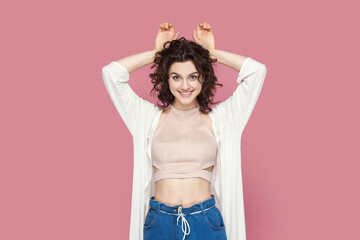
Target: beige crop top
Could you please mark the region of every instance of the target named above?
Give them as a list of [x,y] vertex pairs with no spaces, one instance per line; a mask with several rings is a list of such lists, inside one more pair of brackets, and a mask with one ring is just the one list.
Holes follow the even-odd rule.
[[153,137],[151,149],[151,154],[154,166],[160,170],[153,173],[155,182],[165,178],[182,178],[199,177],[211,182],[212,172],[205,169],[215,164],[218,149],[216,141],[211,129],[204,122],[200,114],[200,106],[189,110],[181,110],[170,105],[171,109],[162,123],[156,131]]

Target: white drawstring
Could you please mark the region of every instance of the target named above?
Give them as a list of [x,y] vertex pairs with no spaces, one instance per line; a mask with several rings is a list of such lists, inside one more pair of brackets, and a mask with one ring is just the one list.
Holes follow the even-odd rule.
[[[184,215],[181,210],[182,209],[181,205],[178,209],[178,213],[179,215],[177,219],[177,224],[178,226],[178,221],[181,215],[182,219],[182,230],[184,233],[183,240],[185,239],[185,236],[190,234],[190,227],[188,222],[185,218]],[[188,227],[189,231],[188,234],[186,231]],[[184,227],[185,225],[185,229],[184,231]]]

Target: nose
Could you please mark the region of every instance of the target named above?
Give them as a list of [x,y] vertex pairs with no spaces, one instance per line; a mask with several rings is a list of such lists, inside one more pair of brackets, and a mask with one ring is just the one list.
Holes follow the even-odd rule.
[[185,79],[184,81],[183,79],[181,86],[182,90],[186,91],[187,89],[188,91],[189,84],[187,79]]

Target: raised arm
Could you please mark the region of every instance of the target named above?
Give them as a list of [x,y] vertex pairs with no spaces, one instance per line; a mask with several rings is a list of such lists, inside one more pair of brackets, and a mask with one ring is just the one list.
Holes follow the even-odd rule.
[[153,62],[156,52],[162,50],[164,43],[177,37],[178,33],[174,35],[172,23],[161,23],[159,29],[155,42],[155,46],[153,50],[147,51],[126,57],[116,61],[113,61],[102,68],[102,78],[112,101],[121,117],[132,135],[136,132],[137,126],[144,126],[143,122],[149,114],[152,111],[156,108],[154,104],[143,99],[135,93],[127,82],[130,77],[130,73],[141,67]]
[[109,95],[118,112],[123,120],[129,131],[133,136],[137,125],[139,126],[144,118],[140,116],[146,116],[147,113],[155,108],[154,104],[147,101],[138,96],[132,89],[128,83],[130,77],[129,73],[140,67],[150,63],[155,55],[155,50],[151,50],[127,57],[110,63],[102,68],[102,78]]
[[125,67],[127,71],[129,74],[136,70],[137,69],[149,64],[153,62],[156,51],[155,49],[153,50],[143,52],[133,55],[123,58],[119,60],[115,61],[116,62],[120,64],[124,67]]
[[238,86],[231,97],[213,108],[214,112],[220,114],[224,120],[228,122],[228,126],[241,133],[245,127],[249,119],[257,101],[267,72],[265,65],[251,58],[228,52],[221,50],[217,50],[215,47],[215,41],[211,25],[205,22],[200,22],[193,34],[194,40],[205,48],[210,52],[211,57],[216,58],[218,62],[230,67],[239,73],[237,80]]
[[267,70],[265,65],[249,57],[246,57],[221,50],[214,49],[210,52],[221,63],[230,67],[239,72],[237,79],[238,86],[232,95],[223,102],[214,107],[214,110],[218,112],[228,120],[229,125],[241,133],[244,129],[250,117],[258,99],[263,85]]

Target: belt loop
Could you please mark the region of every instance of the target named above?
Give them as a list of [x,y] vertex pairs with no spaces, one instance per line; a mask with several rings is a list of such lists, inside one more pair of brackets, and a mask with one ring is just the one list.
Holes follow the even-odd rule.
[[155,203],[157,204],[156,208],[157,212],[155,213],[159,214],[160,210],[160,204],[162,204],[158,201]]
[[203,202],[199,202],[201,203],[197,203],[200,205],[201,213],[202,214],[204,215],[205,213],[204,209]]

